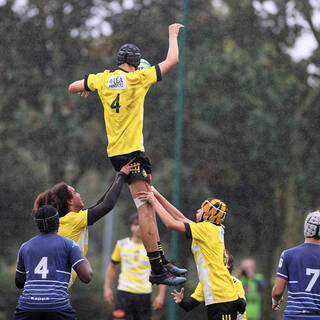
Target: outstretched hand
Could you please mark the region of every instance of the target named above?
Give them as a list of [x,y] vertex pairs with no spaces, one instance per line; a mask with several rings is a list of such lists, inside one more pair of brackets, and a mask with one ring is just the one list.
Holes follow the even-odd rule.
[[135,163],[134,160],[136,159],[135,157],[131,159],[127,164],[122,167],[120,171],[126,174],[127,175],[132,172],[137,172],[137,169],[138,171],[140,165],[139,163]]
[[179,23],[175,23],[170,25],[169,26],[169,37],[170,35],[177,36],[178,36],[180,28],[181,28],[185,27],[181,24]]
[[184,296],[184,288],[182,287],[180,291],[180,292],[175,289],[172,293],[171,291],[171,295],[172,295],[175,302],[176,303],[180,303],[182,300]]

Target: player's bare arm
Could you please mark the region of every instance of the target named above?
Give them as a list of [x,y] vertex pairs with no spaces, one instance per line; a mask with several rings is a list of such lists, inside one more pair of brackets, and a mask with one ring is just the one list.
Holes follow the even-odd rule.
[[76,93],[80,95],[81,97],[86,98],[87,98],[90,92],[85,90],[84,79],[80,80],[78,80],[74,82],[69,85],[69,89],[68,89],[70,93],[76,94]]
[[113,293],[111,287],[112,282],[115,276],[115,274],[118,266],[119,265],[112,262],[110,262],[106,270],[105,280],[104,287],[104,301],[110,305],[112,305],[114,300]]
[[159,64],[160,71],[162,76],[172,69],[174,67],[179,63],[179,56],[178,37],[180,28],[181,28],[185,27],[181,24],[177,23],[169,25],[169,46],[167,56],[165,60]]
[[153,207],[160,218],[167,228],[171,230],[183,233],[187,232],[186,231],[185,226],[183,222],[175,220],[163,207],[155,197],[150,188],[149,186],[148,191],[144,191],[138,192],[138,196],[140,200],[149,202]]
[[280,309],[280,304],[283,300],[283,294],[287,285],[287,280],[284,279],[280,277],[276,277],[276,282],[272,290],[272,310],[277,311]]
[[76,266],[74,269],[78,276],[81,281],[85,283],[89,283],[91,281],[93,273],[90,263],[85,257],[83,257],[85,261]]
[[159,285],[158,289],[158,293],[155,299],[152,304],[152,309],[154,310],[158,310],[162,308],[164,304],[166,292],[166,287],[168,286],[163,285]]
[[153,185],[151,188],[151,190],[156,198],[165,209],[175,220],[188,223],[191,223],[192,221],[188,219],[184,216],[182,212],[181,212],[168,201]]

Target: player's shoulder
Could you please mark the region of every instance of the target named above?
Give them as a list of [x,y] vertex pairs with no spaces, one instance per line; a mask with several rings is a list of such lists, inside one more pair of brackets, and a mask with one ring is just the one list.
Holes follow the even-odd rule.
[[73,240],[63,236],[59,235],[57,235],[57,237],[56,241],[61,243],[62,246],[64,246],[64,248],[68,250],[72,250],[73,248],[78,247],[80,249],[79,245]]
[[81,218],[82,216],[87,214],[88,213],[88,209],[81,209],[81,210],[77,212],[71,211],[69,212],[65,215],[64,216],[59,218],[60,221],[71,220],[78,219],[76,218]]
[[303,247],[304,246],[299,245],[294,247],[286,249],[281,253],[280,259],[290,261],[291,259],[295,259],[301,256],[302,254],[302,256],[306,253]]
[[300,251],[303,251],[304,249],[304,248],[303,244],[300,244],[300,245],[286,249],[284,250],[282,254],[285,255],[290,255],[295,254]]

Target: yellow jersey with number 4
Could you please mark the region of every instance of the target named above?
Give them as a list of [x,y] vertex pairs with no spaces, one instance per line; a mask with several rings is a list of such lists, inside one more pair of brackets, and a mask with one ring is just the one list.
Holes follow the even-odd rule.
[[238,295],[236,291],[234,283],[226,266],[226,261],[224,239],[224,228],[221,226],[215,225],[209,222],[201,222],[199,223],[192,223],[186,224],[190,227],[186,234],[188,238],[192,238],[192,249],[198,272],[199,281],[202,287],[204,297],[205,305],[234,301],[238,299]]
[[107,153],[109,157],[126,154],[136,151],[144,151],[143,136],[143,108],[145,96],[152,84],[161,80],[161,74],[158,64],[148,69],[137,70],[134,72],[128,72],[120,68],[112,72],[107,69],[102,73],[88,75],[85,79],[85,88],[89,91],[97,90],[104,109],[104,117],[108,141]]

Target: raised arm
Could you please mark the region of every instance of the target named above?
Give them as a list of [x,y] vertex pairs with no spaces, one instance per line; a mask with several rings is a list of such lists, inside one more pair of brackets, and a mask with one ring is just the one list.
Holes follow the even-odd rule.
[[192,222],[192,221],[185,217],[182,212],[181,212],[168,201],[153,185],[151,188],[151,190],[154,194],[156,198],[163,207],[175,220],[188,223]]
[[181,24],[177,23],[169,25],[169,46],[167,56],[165,60],[160,63],[159,64],[160,71],[162,76],[165,74],[169,71],[179,63],[179,53],[178,40],[178,36],[180,28],[185,27]]
[[91,225],[97,221],[104,216],[113,209],[120,195],[123,185],[126,181],[129,173],[136,168],[137,164],[131,164],[135,159],[134,157],[126,164],[116,176],[112,184],[101,199],[97,203],[97,204],[93,206],[88,208],[88,225]]
[[166,210],[159,202],[155,197],[153,193],[149,187],[149,191],[144,191],[138,192],[138,196],[140,200],[144,201],[148,201],[153,207],[162,221],[168,229],[183,233],[186,233],[186,229],[184,223],[185,222],[175,220]]

